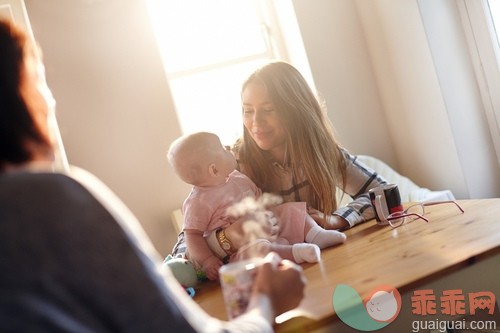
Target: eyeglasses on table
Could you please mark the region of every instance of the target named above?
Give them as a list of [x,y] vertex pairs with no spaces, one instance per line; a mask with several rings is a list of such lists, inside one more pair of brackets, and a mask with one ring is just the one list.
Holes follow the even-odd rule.
[[415,204],[410,206],[403,211],[391,213],[387,218],[387,220],[391,227],[395,228],[400,226],[407,222],[411,222],[417,219],[421,219],[425,221],[425,222],[429,222],[429,219],[425,215],[425,207],[430,206],[446,204],[450,204],[454,205],[459,209],[461,213],[465,213],[463,209],[456,201],[449,200],[451,201],[446,201],[424,202]]

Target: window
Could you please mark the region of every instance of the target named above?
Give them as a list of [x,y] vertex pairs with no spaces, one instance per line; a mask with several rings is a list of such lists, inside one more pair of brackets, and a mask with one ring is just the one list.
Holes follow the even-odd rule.
[[490,12],[494,28],[494,38],[496,39],[497,45],[497,50],[500,45],[499,32],[500,34],[500,0],[489,0],[488,2],[489,8],[489,12]]
[[471,54],[475,67],[476,75],[480,89],[486,114],[498,160],[500,164],[500,36],[500,0],[462,0],[458,2]]
[[259,65],[272,59],[287,59],[276,22],[270,2],[266,0],[186,0],[180,1],[148,0],[148,6],[162,57],[183,134],[198,131],[210,131],[219,135],[223,144],[232,144],[242,131],[240,90],[243,80]]

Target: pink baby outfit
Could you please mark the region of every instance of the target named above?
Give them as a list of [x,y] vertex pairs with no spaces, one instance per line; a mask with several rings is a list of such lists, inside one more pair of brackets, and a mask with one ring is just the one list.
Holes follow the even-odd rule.
[[[245,175],[236,170],[230,174],[226,183],[217,186],[209,187],[204,187],[194,186],[191,192],[184,202],[183,206],[184,222],[184,229],[193,229],[203,231],[205,237],[212,231],[218,228],[226,228],[237,220],[237,218],[226,213],[227,209],[247,197],[257,199],[262,193],[260,189]],[[280,229],[278,236],[280,244],[292,244],[304,242],[304,232],[306,213],[306,203],[302,202],[289,202],[268,209],[274,213],[279,222]]]

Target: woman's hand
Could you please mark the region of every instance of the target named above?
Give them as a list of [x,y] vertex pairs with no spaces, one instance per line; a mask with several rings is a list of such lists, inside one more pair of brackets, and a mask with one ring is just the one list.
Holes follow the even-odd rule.
[[318,224],[326,229],[333,230],[341,230],[345,229],[349,227],[349,223],[343,218],[337,215],[328,215],[326,216],[321,212],[313,208],[309,208],[308,211],[309,214]]
[[265,263],[260,267],[256,277],[253,291],[254,295],[262,294],[268,296],[271,302],[274,312],[274,317],[297,307],[300,303],[304,296],[304,292],[306,280],[301,267],[298,265],[288,260],[283,260],[275,253],[270,253],[265,258]]

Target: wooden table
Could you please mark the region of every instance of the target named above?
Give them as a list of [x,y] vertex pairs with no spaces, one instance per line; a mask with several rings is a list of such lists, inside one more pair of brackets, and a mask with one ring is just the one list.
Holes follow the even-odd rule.
[[[378,226],[374,220],[366,222],[346,231],[347,239],[346,244],[322,250],[322,261],[317,264],[304,264],[303,269],[308,281],[305,297],[298,309],[289,312],[277,318],[276,331],[307,332],[323,327],[341,324],[333,309],[332,302],[333,291],[337,284],[346,284],[358,291],[362,298],[376,287],[383,284],[395,287],[401,294],[408,293],[423,285],[463,270],[467,267],[493,256],[500,256],[500,199],[485,199],[456,201],[466,210],[463,214],[452,204],[448,204],[426,207],[426,215],[429,219],[429,223],[417,220],[394,229],[389,226]],[[210,314],[221,319],[227,319],[219,283],[209,282],[201,285],[194,299]],[[495,260],[492,274],[500,274],[499,260]]]

